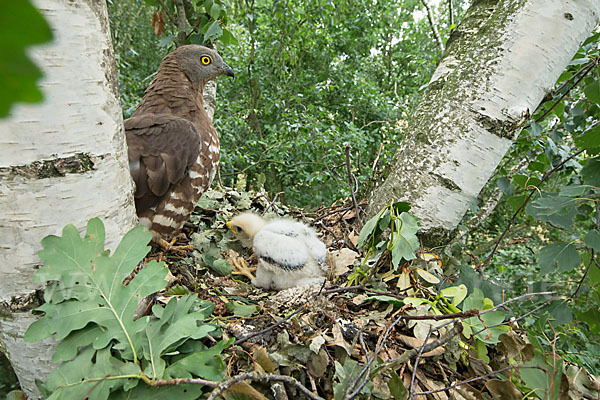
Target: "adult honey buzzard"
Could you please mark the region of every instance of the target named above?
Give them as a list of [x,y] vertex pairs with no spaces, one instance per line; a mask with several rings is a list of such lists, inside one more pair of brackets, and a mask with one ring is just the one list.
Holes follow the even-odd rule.
[[128,151],[130,171],[136,186],[135,193],[136,211],[141,223],[149,228],[155,242],[165,247],[169,247],[166,241],[179,233],[202,194],[212,183],[220,157],[219,138],[203,106],[203,90],[206,83],[222,74],[233,77],[233,71],[215,50],[199,45],[187,45],[178,48],[163,59],[155,78],[147,89],[141,103],[129,119],[124,121]]

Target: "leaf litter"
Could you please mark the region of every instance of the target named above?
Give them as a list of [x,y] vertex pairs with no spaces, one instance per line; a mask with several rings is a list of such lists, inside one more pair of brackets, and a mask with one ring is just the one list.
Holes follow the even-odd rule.
[[[230,385],[220,394],[228,399],[260,399],[319,398],[347,400],[354,398],[407,399],[411,392],[415,398],[450,399],[520,398],[529,389],[535,390],[533,379],[510,368],[516,363],[535,363],[534,350],[522,332],[505,323],[497,328],[487,328],[505,322],[504,313],[494,311],[451,324],[449,319],[417,319],[421,316],[444,315],[435,299],[443,299],[449,310],[466,311],[468,305],[483,310],[490,307],[481,291],[468,297],[465,285],[448,285],[440,292],[438,286],[442,280],[442,260],[437,255],[418,250],[411,261],[411,253],[419,243],[401,236],[402,246],[390,253],[382,252],[374,259],[367,259],[359,247],[366,239],[358,227],[355,208],[349,198],[313,211],[297,209],[272,200],[263,192],[246,191],[239,188],[223,188],[204,193],[185,228],[179,244],[192,244],[195,250],[186,257],[173,253],[152,255],[164,258],[174,277],[168,287],[157,298],[157,302],[167,304],[170,297],[196,292],[200,299],[214,304],[213,322],[223,329],[223,340],[234,339],[233,345],[223,351],[227,379],[253,373],[263,376],[279,375],[293,378],[298,384],[284,384],[266,379],[242,380]],[[300,220],[314,227],[328,248],[329,275],[325,287],[295,288],[274,292],[253,287],[246,276],[237,273],[233,260],[242,258],[247,266],[256,266],[257,261],[250,251],[241,247],[225,225],[234,215],[245,211],[253,211],[267,218],[284,217]],[[574,399],[592,393],[596,396],[599,381],[571,364],[563,375],[561,392]],[[309,396],[297,386],[301,385],[318,397]],[[401,218],[415,226],[407,213]],[[477,340],[468,338],[464,333],[474,333]],[[479,377],[483,378],[459,385],[455,384]],[[507,367],[503,374],[489,373]]]

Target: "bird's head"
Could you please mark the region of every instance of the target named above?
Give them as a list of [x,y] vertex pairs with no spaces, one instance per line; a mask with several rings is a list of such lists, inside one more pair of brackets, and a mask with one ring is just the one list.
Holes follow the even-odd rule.
[[191,82],[204,84],[208,81],[222,74],[232,77],[234,77],[233,69],[225,62],[216,50],[199,45],[186,45],[178,48],[166,57],[172,57],[183,71]]
[[267,222],[261,217],[252,213],[242,213],[242,214],[235,216],[232,220],[227,223],[228,228],[231,230],[245,247],[251,247],[254,237],[264,226]]

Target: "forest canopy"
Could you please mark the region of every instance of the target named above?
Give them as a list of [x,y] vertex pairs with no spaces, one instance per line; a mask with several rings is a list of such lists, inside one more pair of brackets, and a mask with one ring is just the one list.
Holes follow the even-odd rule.
[[[420,1],[387,2],[343,0],[335,3],[326,1],[311,2],[235,1],[228,10],[228,28],[235,37],[235,41],[214,40],[225,60],[237,71],[235,81],[221,84],[218,90],[218,105],[214,123],[220,134],[222,146],[221,179],[230,185],[239,179],[246,179],[250,189],[263,187],[272,193],[282,192],[281,198],[289,204],[314,207],[349,195],[345,165],[345,144],[351,144],[352,167],[361,187],[380,174],[395,149],[410,112],[426,85],[441,54]],[[174,48],[178,28],[167,23],[166,31],[157,36],[150,22],[156,7],[150,2],[135,7],[128,1],[109,1],[109,11],[120,78],[120,88],[125,118],[130,116],[165,53]],[[443,1],[438,10],[437,28],[444,39],[448,38],[449,30],[447,3]],[[191,32],[186,40],[191,43],[200,41],[199,35]],[[455,19],[462,14],[461,2],[455,2]]]

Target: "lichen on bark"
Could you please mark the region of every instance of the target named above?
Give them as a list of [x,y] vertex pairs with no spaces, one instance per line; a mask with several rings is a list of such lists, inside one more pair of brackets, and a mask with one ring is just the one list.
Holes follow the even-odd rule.
[[[420,218],[424,241],[433,244],[442,244],[448,239],[495,170],[498,164],[517,136],[523,124],[567,65],[581,43],[599,22],[600,2],[587,0],[576,3],[567,3],[557,0],[480,0],[472,3],[463,20],[447,43],[447,48],[416,110],[394,157],[387,169],[389,174],[384,182],[370,195],[368,213],[372,216],[391,199],[411,202],[413,213]],[[566,12],[573,16],[572,21],[565,17]]]

